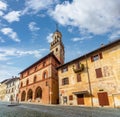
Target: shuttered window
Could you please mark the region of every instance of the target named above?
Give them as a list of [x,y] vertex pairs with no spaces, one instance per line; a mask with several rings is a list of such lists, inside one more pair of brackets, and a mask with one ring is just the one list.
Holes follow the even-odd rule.
[[68,66],[66,66],[62,68],[61,71],[63,73],[67,71],[68,71]]
[[101,68],[97,68],[99,69],[95,69],[96,73],[96,78],[100,78],[104,75],[102,75],[102,71]]
[[62,81],[62,85],[66,85],[69,84],[69,79],[67,78],[63,78]]
[[81,82],[81,75],[79,74],[77,74],[77,82]]
[[99,53],[93,56],[91,56],[91,62],[93,62],[103,58],[102,53]]
[[73,95],[70,95],[69,98],[69,100],[73,100]]

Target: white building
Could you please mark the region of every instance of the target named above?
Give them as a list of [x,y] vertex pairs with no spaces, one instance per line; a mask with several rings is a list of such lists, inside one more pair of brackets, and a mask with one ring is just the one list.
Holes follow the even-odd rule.
[[7,84],[6,92],[5,101],[15,101],[13,102],[18,101],[19,85],[19,77],[14,77],[8,81]]

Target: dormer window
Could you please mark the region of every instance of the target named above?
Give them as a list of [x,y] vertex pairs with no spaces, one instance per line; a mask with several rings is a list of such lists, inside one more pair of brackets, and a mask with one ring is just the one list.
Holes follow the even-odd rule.
[[91,62],[93,62],[99,60],[103,58],[102,55],[102,53],[98,53],[100,54],[97,54],[93,56],[91,56]]
[[62,74],[63,73],[67,71],[68,71],[68,66],[65,66],[65,67],[61,69]]

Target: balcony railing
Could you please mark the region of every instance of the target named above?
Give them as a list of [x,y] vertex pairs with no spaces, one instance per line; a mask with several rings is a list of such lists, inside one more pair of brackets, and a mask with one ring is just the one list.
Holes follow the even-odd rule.
[[84,69],[84,64],[81,64],[80,62],[79,67],[80,68],[74,68],[74,67],[73,65],[73,70],[75,73],[82,72]]

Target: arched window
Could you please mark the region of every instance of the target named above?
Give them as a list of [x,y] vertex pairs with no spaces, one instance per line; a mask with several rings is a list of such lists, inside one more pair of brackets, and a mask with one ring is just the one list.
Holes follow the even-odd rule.
[[29,80],[27,78],[26,85],[30,84],[29,83]]
[[21,95],[21,101],[25,101],[26,93],[24,90]]
[[46,79],[48,76],[47,71],[44,71],[43,74],[43,79]]
[[35,83],[37,78],[38,77],[34,76],[34,81],[33,82]]
[[23,82],[21,82],[21,87],[23,87]]

